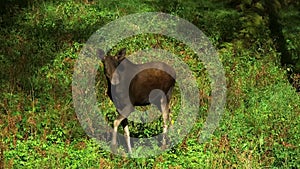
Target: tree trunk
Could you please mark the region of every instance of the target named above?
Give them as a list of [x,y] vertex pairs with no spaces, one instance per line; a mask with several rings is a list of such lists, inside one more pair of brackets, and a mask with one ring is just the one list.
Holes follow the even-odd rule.
[[287,49],[286,45],[286,41],[282,31],[282,26],[279,22],[280,18],[279,15],[280,3],[278,0],[265,0],[265,7],[267,14],[269,18],[269,28],[271,32],[271,35],[274,41],[277,51],[281,53],[281,65],[284,66],[289,64],[293,65],[292,57]]

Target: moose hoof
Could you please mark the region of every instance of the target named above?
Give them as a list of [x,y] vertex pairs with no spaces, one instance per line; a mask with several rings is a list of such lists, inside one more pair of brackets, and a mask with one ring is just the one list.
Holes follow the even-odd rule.
[[162,150],[166,150],[168,148],[167,145],[162,145],[161,148]]
[[110,148],[111,148],[112,153],[116,154],[117,152],[117,144],[111,144]]

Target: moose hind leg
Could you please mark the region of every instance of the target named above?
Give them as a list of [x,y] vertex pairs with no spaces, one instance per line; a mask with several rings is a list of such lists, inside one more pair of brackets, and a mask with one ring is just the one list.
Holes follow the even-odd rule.
[[166,98],[164,97],[162,97],[161,100],[161,107],[163,122],[163,132],[162,145],[162,149],[166,149],[167,148],[166,141],[166,134],[168,129],[169,117],[169,111],[168,102]]
[[150,103],[156,105],[161,112],[162,112],[163,124],[163,132],[162,137],[163,135],[162,142],[162,149],[166,149],[166,134],[168,129],[169,115],[169,109],[168,105],[169,103],[169,99],[171,92],[168,92],[167,96],[162,90],[158,89],[155,89],[151,91],[149,95],[149,99]]

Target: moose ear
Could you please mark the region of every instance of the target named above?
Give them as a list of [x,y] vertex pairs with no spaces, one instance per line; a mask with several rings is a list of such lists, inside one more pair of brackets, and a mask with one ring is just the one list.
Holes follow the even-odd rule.
[[125,58],[126,52],[126,48],[122,48],[118,53],[117,56],[119,61],[123,60]]
[[102,60],[104,60],[105,54],[105,52],[101,49],[97,49],[97,54],[96,52],[97,56],[98,57]]

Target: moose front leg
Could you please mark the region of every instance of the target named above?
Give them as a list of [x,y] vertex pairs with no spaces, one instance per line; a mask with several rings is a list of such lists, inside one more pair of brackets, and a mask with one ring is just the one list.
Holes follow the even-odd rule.
[[121,122],[123,123],[121,123],[124,129],[124,135],[126,142],[128,150],[128,152],[131,154],[132,153],[130,139],[130,134],[128,124],[128,119],[126,118]]
[[122,110],[118,110],[119,115],[118,116],[114,122],[113,136],[112,139],[111,148],[114,154],[115,152],[116,154],[117,142],[117,135],[118,127],[122,121],[122,125],[124,129],[124,134],[128,149],[128,152],[131,153],[130,135],[128,126],[128,122],[127,118],[134,109],[133,106],[129,105],[126,105]]
[[116,153],[117,143],[117,133],[118,127],[120,124],[125,118],[125,117],[120,114],[119,114],[117,118],[117,119],[114,120],[113,136],[112,138],[111,149],[113,153]]

